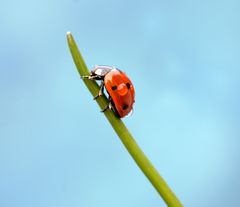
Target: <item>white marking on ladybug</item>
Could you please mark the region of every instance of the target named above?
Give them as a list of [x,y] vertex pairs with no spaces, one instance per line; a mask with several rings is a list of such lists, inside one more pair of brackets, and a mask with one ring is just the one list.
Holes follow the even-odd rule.
[[108,66],[100,65],[98,65],[94,67],[93,72],[95,74],[99,76],[103,76],[102,77],[106,75],[106,74],[112,70],[112,67]]
[[105,74],[105,71],[101,69],[97,69],[93,72],[97,75],[102,76]]

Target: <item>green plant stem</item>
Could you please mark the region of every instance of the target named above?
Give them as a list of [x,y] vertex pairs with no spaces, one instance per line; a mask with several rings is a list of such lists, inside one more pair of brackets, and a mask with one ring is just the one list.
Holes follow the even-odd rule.
[[[149,180],[169,207],[181,207],[182,205],[178,199],[175,195],[171,190],[167,184],[157,171],[143,152],[138,145],[124,124],[120,119],[116,117],[112,111],[108,109],[104,113],[106,117],[119,137],[126,148],[139,167]],[[68,31],[67,36],[68,44],[74,61],[80,76],[89,75],[89,71],[79,51],[72,34]],[[93,96],[97,95],[99,91],[99,87],[95,80],[82,79]],[[106,96],[102,96],[96,100],[102,110],[108,103]]]

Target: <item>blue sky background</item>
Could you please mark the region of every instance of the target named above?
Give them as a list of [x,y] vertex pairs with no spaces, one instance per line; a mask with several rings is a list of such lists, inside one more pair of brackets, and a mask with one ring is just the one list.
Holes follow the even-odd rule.
[[240,150],[239,111],[240,99],[239,93],[240,83],[240,4],[238,0],[202,1],[128,1],[92,0],[88,1],[74,0],[33,1],[1,0],[0,13],[0,193],[0,207],[97,207],[164,206],[163,202],[133,161],[126,151],[79,78],[68,49],[65,34],[70,30],[74,36],[89,68],[97,64],[114,65],[124,70],[131,78],[135,86],[136,98],[134,115],[123,120],[142,148],[185,206],[204,207],[238,207],[240,203]]

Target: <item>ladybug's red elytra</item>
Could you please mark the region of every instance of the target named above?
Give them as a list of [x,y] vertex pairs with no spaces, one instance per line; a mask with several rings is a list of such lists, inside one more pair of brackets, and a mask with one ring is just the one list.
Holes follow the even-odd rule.
[[112,110],[118,116],[116,117],[122,118],[126,116],[132,110],[134,102],[135,102],[135,92],[132,83],[125,73],[118,69],[114,67],[108,66],[95,66],[91,72],[89,76],[82,76],[82,78],[86,78],[96,80],[101,80],[100,90],[98,94],[93,98],[96,99],[102,95],[103,95],[104,87],[109,95],[109,104],[101,111],[103,112],[107,110],[108,108]]

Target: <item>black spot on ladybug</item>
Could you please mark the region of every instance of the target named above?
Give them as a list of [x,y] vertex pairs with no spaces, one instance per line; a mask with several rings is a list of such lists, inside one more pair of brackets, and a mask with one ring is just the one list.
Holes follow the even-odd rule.
[[117,86],[112,86],[112,90],[116,90],[117,88]]
[[127,104],[123,106],[122,109],[125,110],[129,107],[128,106]]
[[127,88],[130,89],[130,83],[126,83]]

